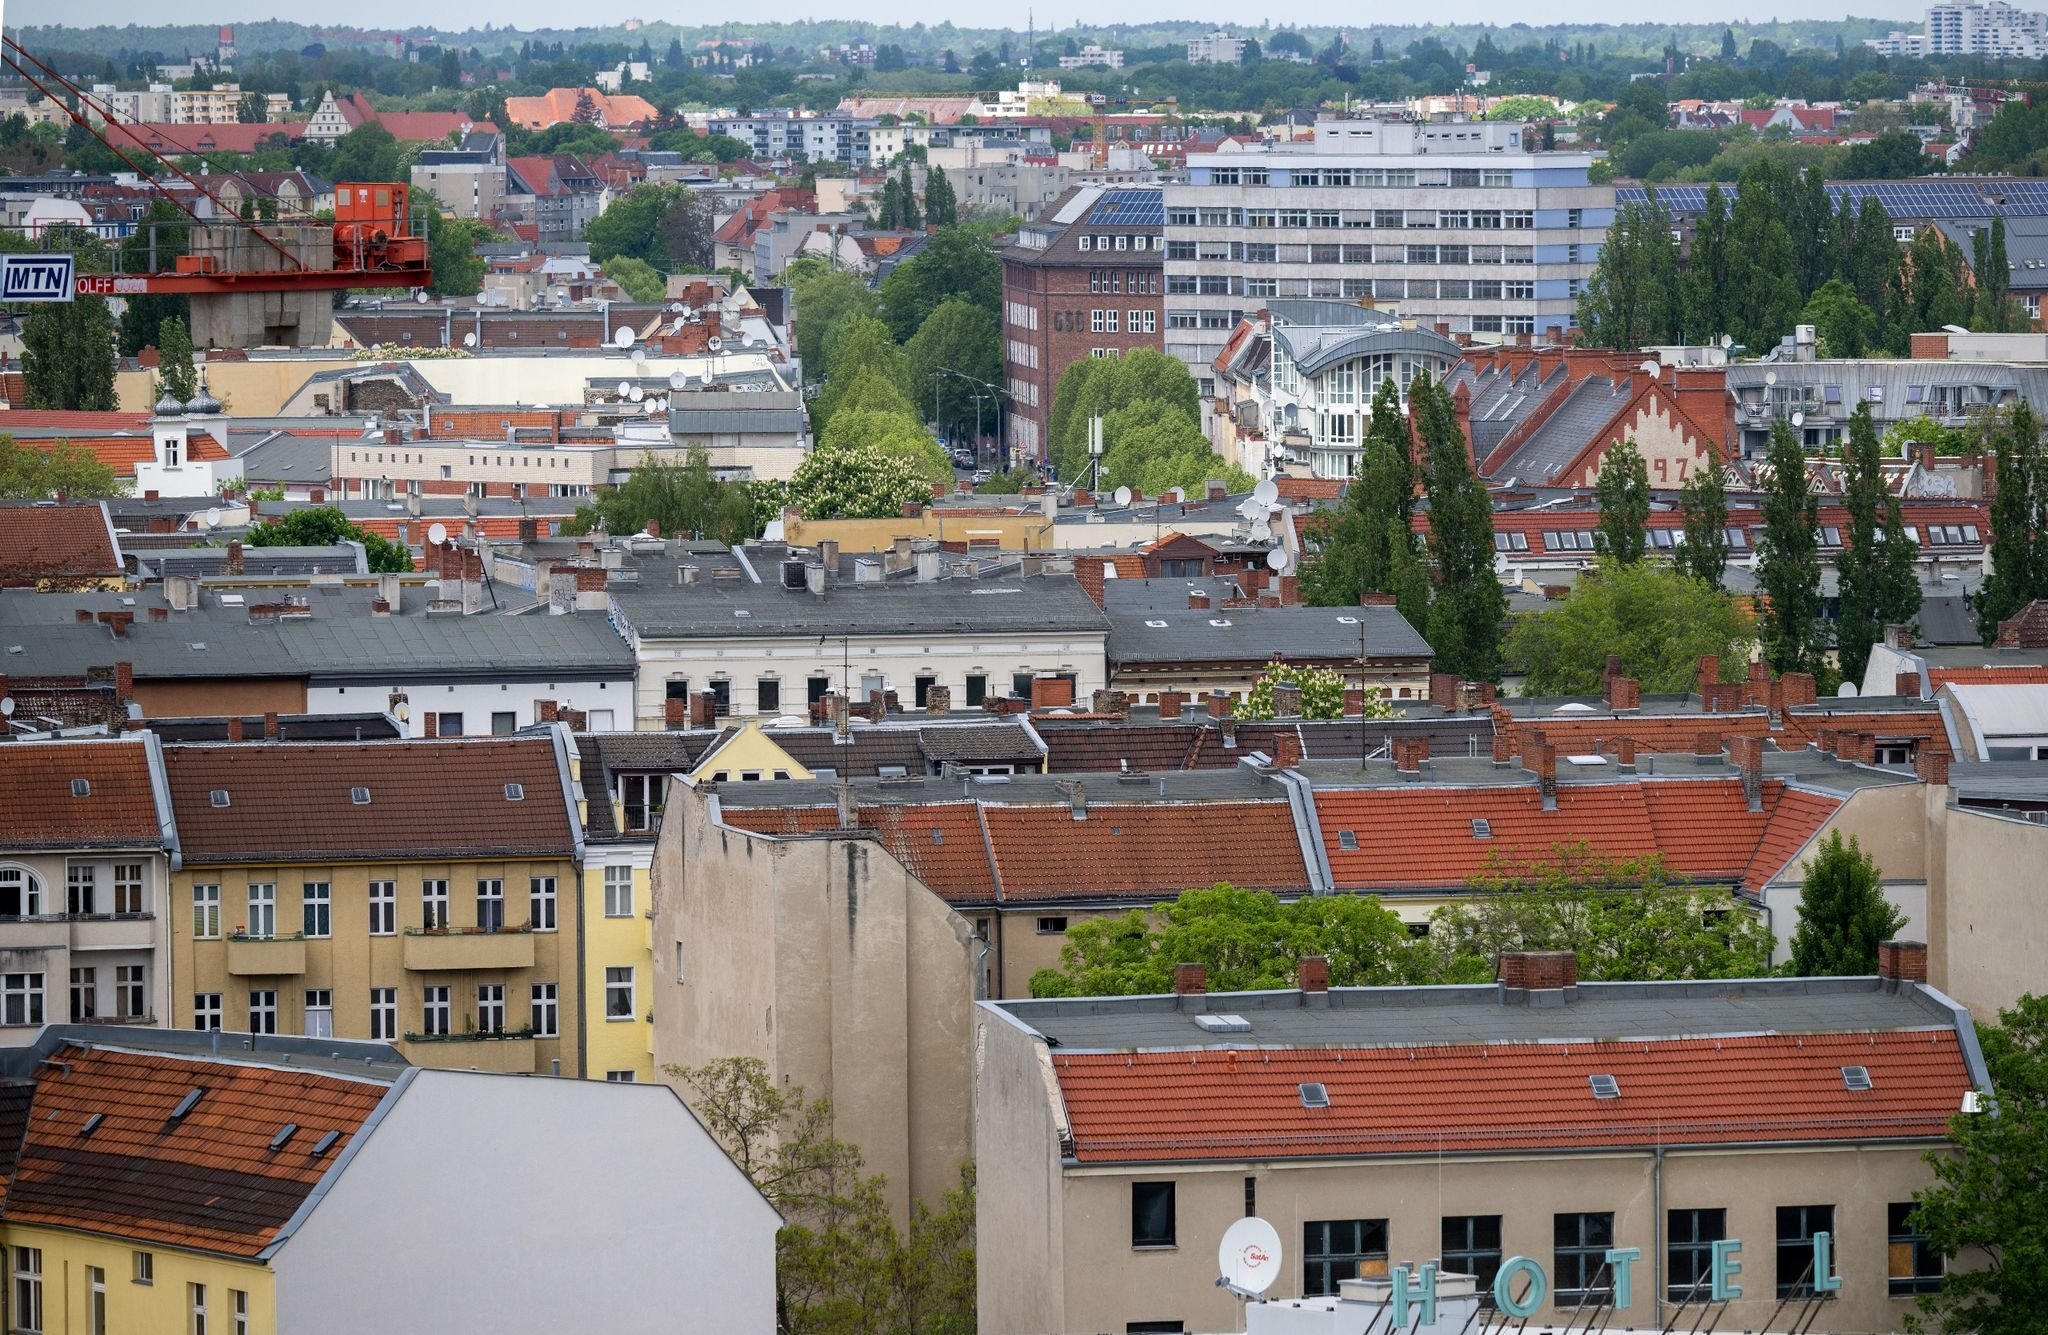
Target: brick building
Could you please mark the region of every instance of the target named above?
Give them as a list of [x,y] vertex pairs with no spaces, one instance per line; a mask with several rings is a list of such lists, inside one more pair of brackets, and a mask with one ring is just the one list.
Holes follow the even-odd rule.
[[1162,349],[1162,275],[1164,214],[1159,190],[1080,187],[1058,199],[1036,220],[1020,229],[1016,243],[1003,251],[1005,372],[1010,411],[1006,420],[1005,447],[1010,459],[1026,461],[1046,458],[1045,430],[1060,375],[1070,363],[1085,356],[1119,356],[1134,348]]

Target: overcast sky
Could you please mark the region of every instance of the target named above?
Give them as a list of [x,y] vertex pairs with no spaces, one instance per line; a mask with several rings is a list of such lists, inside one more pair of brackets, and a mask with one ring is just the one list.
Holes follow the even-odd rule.
[[[1843,13],[1825,0],[1773,0],[1768,9],[1749,0],[1706,0],[1675,11],[1650,12],[1631,0],[1573,0],[1537,11],[1512,0],[1439,0],[1424,11],[1384,10],[1370,14],[1339,0],[1277,0],[1257,7],[1256,16],[1280,24],[1355,25],[1366,19],[1422,18],[1451,23],[1576,22],[1634,23],[1668,17],[1695,23],[1744,19],[1840,19]],[[702,23],[715,20],[714,13],[670,11],[650,0],[589,0],[566,8],[559,0],[499,0],[482,7],[448,1],[359,0],[342,11],[328,11],[319,17],[360,26],[433,24],[464,27],[484,21],[527,28],[573,21],[582,24],[614,23],[634,16]],[[206,0],[202,3],[160,3],[155,0],[88,0],[80,5],[51,0],[0,0],[7,27],[59,22],[77,25],[180,22],[229,23],[274,18],[317,21],[306,9],[272,0]],[[955,0],[895,0],[849,4],[826,0],[793,0],[775,7],[772,17],[783,20],[865,17],[879,23],[996,22],[1002,17],[1021,32],[1026,23],[1025,5],[965,11]],[[1063,27],[1076,22],[1144,22],[1173,19],[1210,19],[1223,25],[1244,24],[1247,11],[1235,5],[1164,0],[1120,0],[1085,7],[1067,2],[1035,9],[1040,28]],[[1918,21],[1925,8],[1912,0],[1858,0],[1858,13]]]

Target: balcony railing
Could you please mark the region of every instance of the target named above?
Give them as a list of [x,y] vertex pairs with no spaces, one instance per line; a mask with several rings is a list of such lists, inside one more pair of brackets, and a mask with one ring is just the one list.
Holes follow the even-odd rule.
[[408,969],[438,971],[529,968],[535,963],[534,933],[525,924],[495,930],[475,927],[408,929],[403,942],[403,965]]
[[480,1042],[514,1040],[529,1040],[535,1037],[534,1029],[529,1025],[517,1029],[483,1030],[469,1029],[459,1032],[432,1034],[408,1033],[404,1036],[407,1043],[435,1043]]
[[227,937],[228,973],[237,976],[300,975],[305,972],[305,949],[303,933],[256,935],[238,930]]

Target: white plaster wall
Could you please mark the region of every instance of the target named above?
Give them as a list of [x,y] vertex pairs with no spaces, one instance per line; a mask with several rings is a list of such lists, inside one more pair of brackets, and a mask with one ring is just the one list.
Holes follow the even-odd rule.
[[[630,680],[532,680],[452,684],[409,682],[399,679],[377,684],[324,685],[308,684],[307,711],[313,713],[383,711],[389,708],[389,697],[394,690],[408,696],[409,716],[406,724],[408,736],[424,736],[425,714],[462,713],[464,736],[490,735],[492,712],[514,712],[516,728],[535,724],[534,702],[550,699],[567,708],[585,711],[592,731],[632,728],[633,690]],[[609,723],[600,720],[601,711],[611,711]]]
[[682,1329],[768,1335],[774,1330],[774,1213],[669,1087],[420,1069],[276,1258],[279,1335],[353,1335],[365,1331],[557,1335],[570,1331],[667,1335]]

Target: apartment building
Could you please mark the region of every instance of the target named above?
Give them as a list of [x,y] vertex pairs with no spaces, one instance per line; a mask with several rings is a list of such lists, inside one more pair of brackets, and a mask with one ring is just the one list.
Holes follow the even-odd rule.
[[584,843],[571,788],[569,734],[555,724],[536,735],[391,743],[226,743],[166,747],[166,768],[184,861],[173,878],[171,960],[180,985],[171,1007],[177,1027],[386,1041],[415,1065],[583,1076],[588,1028],[638,1013],[627,1007],[587,1016],[582,999],[578,885]]
[[1940,4],[1927,8],[1924,29],[1918,34],[1895,29],[1885,37],[1866,39],[1864,45],[1886,56],[1972,55],[2029,60],[2048,54],[2048,14],[2020,9],[2002,0],[1984,0],[1980,3]]
[[1579,291],[1591,273],[1614,208],[1613,187],[1588,183],[1589,154],[1536,151],[1517,123],[1320,121],[1310,143],[1277,143],[1188,154],[1188,182],[1165,186],[1167,351],[1185,361],[1209,395],[1214,389],[1213,360],[1241,321],[1274,299],[1319,297],[1375,304],[1419,325],[1480,338],[1557,334],[1572,329]]
[[1060,56],[1058,63],[1061,69],[1092,68],[1122,69],[1124,65],[1125,53],[1120,49],[1106,49],[1095,43],[1088,43],[1080,48],[1076,54]]
[[580,904],[584,955],[582,1008],[585,1015],[605,1017],[603,1023],[588,1026],[589,1044],[585,1062],[590,1078],[620,1083],[648,1082],[656,1077],[653,1056],[653,1008],[657,984],[652,951],[654,907],[652,869],[656,838],[672,772],[687,767],[660,745],[670,734],[578,734],[571,768],[585,841]]
[[1491,1288],[1500,1272],[1529,1275],[1540,1320],[1654,1329],[1687,1300],[1697,1314],[1716,1256],[1741,1264],[1742,1276],[1716,1327],[1760,1329],[1824,1297],[1829,1330],[1900,1330],[1918,1296],[1939,1287],[1944,1264],[1912,1222],[1914,1193],[1929,1186],[1950,1118],[1990,1081],[1969,1013],[1925,983],[1926,947],[1888,942],[1878,978],[1580,984],[1572,955],[1502,955],[1494,986],[1330,989],[1326,960],[1302,959],[1297,990],[1206,995],[1201,965],[1179,966],[1174,995],[980,1003],[975,1033],[975,1143],[1003,1148],[980,1159],[977,1226],[981,1328],[994,1333],[1233,1329],[1238,1300],[1214,1284],[1215,1250],[1226,1226],[1255,1213],[1277,1226],[1287,1263],[1268,1300],[1336,1294],[1343,1282],[1431,1261]]
[[1187,61],[1191,64],[1242,65],[1248,40],[1234,37],[1218,29],[1207,36],[1187,40]]
[[706,134],[725,135],[750,146],[757,160],[785,158],[816,162],[829,161],[853,167],[867,166],[872,159],[871,138],[876,122],[866,117],[836,113],[809,115],[786,109],[760,109],[750,114],[713,118],[706,122]]
[[1048,455],[1047,424],[1059,379],[1069,365],[1085,357],[1119,356],[1136,348],[1162,349],[1164,212],[1160,190],[1085,187],[1072,190],[1019,230],[1014,244],[1003,250],[1005,379],[1011,405],[1004,426],[1007,455],[1014,462],[1042,460]]
[[[16,741],[0,747],[0,807],[10,814],[0,840],[0,1031],[0,1043],[24,1043],[44,1024],[146,1025],[166,1022],[168,1008],[165,906],[175,837],[160,746],[151,734],[126,733],[112,738]],[[35,696],[18,692],[7,697],[26,724]],[[56,706],[43,699],[36,712]]]

